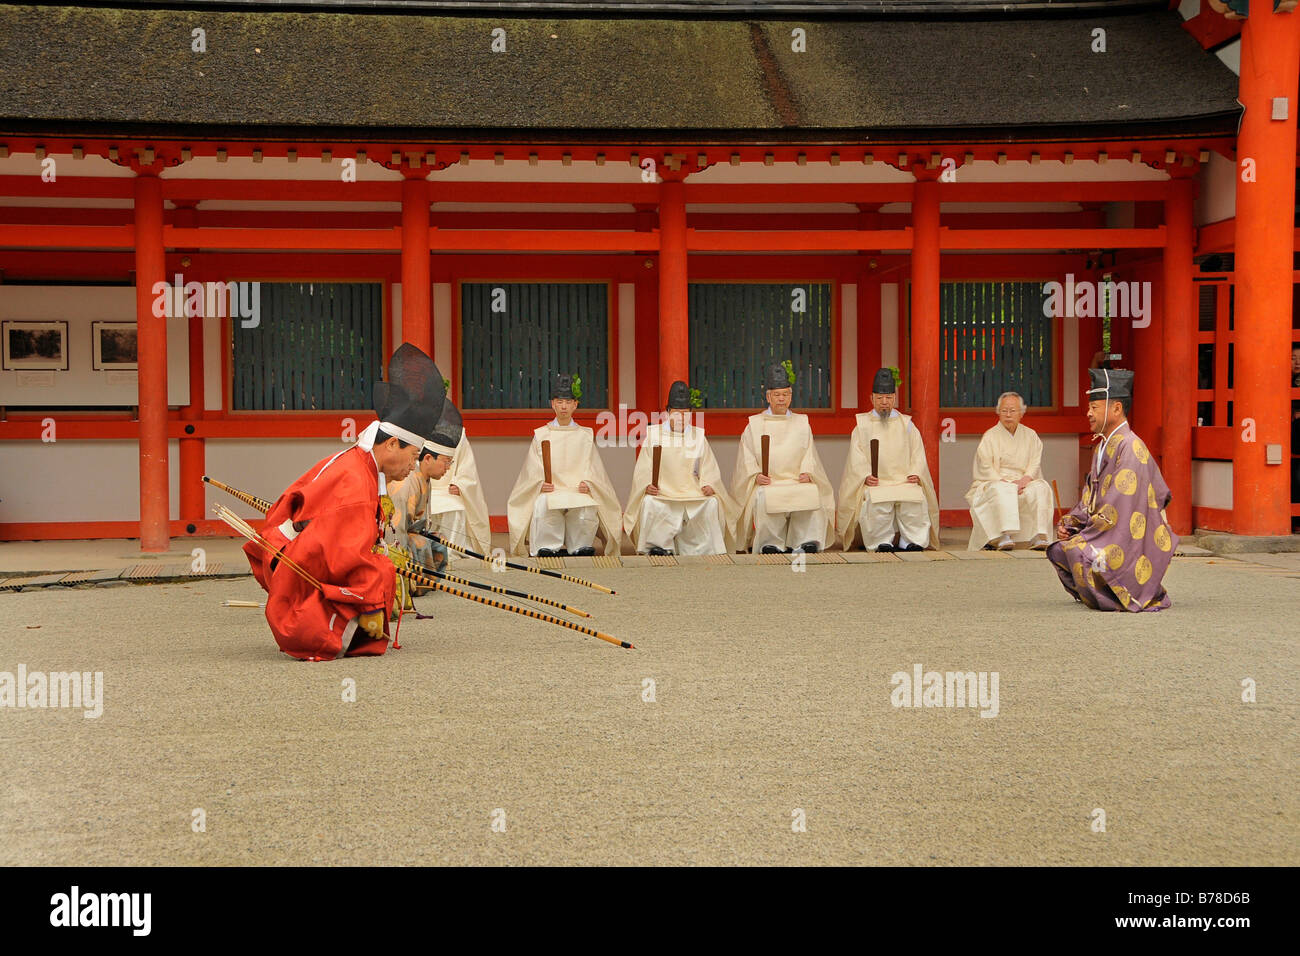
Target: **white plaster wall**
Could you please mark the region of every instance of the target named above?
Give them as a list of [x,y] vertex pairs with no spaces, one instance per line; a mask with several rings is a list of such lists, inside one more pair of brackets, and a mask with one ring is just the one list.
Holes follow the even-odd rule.
[[[66,320],[68,324],[68,370],[53,371],[54,386],[20,386],[16,370],[0,370],[0,405],[11,407],[32,406],[44,408],[71,405],[138,405],[137,383],[109,384],[110,371],[93,371],[92,325],[94,321],[136,322],[135,288],[131,286],[35,286],[0,284],[0,320]],[[188,320],[184,318],[167,319],[168,405],[186,405],[189,401]]]
[[859,317],[857,304],[858,286],[854,283],[841,284],[841,308],[840,377],[841,407],[847,409],[856,409],[858,404],[858,341]]
[[1228,461],[1192,460],[1192,504],[1196,506],[1220,509],[1231,509],[1233,505],[1233,463]]
[[1200,188],[1195,204],[1195,222],[1199,226],[1235,217],[1236,178],[1236,165],[1216,152],[1212,152],[1208,163],[1201,167]]
[[[139,521],[139,450],[136,441],[84,440],[57,440],[57,418],[55,442],[7,441],[0,445],[0,523],[70,521]],[[179,442],[168,441],[170,519],[179,519]]]
[[882,283],[880,287],[881,307],[880,327],[881,343],[881,362],[883,367],[900,367],[899,357],[900,321],[899,285],[895,283]]

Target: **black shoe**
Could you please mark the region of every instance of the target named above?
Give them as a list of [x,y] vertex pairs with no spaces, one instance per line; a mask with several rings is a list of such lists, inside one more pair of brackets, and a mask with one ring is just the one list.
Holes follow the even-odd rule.
[[573,556],[593,556],[596,554],[594,547],[589,546],[576,549],[573,553]]
[[900,549],[909,552],[921,552],[925,550],[924,546],[914,543],[909,543],[905,548]]
[[557,549],[552,549],[544,548],[538,550],[536,557],[560,557],[561,551]]
[[782,549],[776,546],[770,545],[762,546],[761,553],[764,554],[779,554],[784,553]]
[[894,552],[896,549],[892,544],[887,542],[879,545],[876,549],[877,552]]
[[651,546],[648,551],[648,554],[654,556],[667,556],[671,554],[671,552],[661,547],[655,546]]
[[819,552],[819,546],[817,542],[813,542],[809,541],[801,545],[799,550],[803,551],[806,554],[814,554]]

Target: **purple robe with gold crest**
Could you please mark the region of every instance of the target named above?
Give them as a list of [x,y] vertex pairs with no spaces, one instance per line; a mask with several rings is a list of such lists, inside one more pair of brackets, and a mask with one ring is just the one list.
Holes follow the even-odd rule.
[[1072,536],[1049,547],[1047,554],[1067,590],[1089,607],[1097,610],[1158,611],[1171,606],[1161,582],[1179,541],[1167,522],[1163,511],[1173,496],[1147,447],[1125,422],[1112,433],[1099,455],[1095,453],[1080,501],[1062,521]]

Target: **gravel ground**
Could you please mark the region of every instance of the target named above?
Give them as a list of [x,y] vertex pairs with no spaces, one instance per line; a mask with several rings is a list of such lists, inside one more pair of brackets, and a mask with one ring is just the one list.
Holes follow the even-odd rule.
[[[1043,560],[975,560],[839,565],[646,567],[575,572],[620,590],[616,597],[514,571],[491,579],[586,607],[600,628],[638,645],[631,651],[442,594],[419,601],[435,620],[404,621],[401,649],[381,658],[305,664],[279,654],[259,610],[221,608],[221,599],[261,599],[252,579],[0,593],[0,671],[103,671],[103,716],[86,720],[81,710],[0,708],[0,864],[875,864],[1294,865],[1300,862],[1296,765],[1300,556],[1277,556],[1273,567],[1225,559],[1177,558],[1167,580],[1175,607],[1157,615],[1097,614],[1072,603]],[[891,674],[936,669],[999,673],[997,717],[969,708],[894,708]],[[1256,681],[1257,703],[1242,702],[1242,679]],[[1105,810],[1105,832],[1093,831],[1094,809]],[[345,679],[355,680],[355,702],[343,701]],[[206,830],[195,833],[194,810],[203,810]]]

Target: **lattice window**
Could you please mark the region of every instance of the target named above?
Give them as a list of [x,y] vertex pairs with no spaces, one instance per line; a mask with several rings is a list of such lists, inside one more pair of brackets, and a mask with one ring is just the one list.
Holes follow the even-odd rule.
[[372,408],[374,384],[383,378],[383,283],[261,282],[258,323],[255,327],[245,328],[243,319],[231,317],[232,353],[231,410],[289,411],[358,410]]
[[1044,304],[1048,298],[1042,282],[945,282],[940,288],[940,405],[947,408],[992,407],[1003,392],[1017,391],[1029,405],[1040,408],[1053,406],[1054,318],[1044,314]]
[[605,283],[507,283],[477,282],[461,284],[461,395],[464,409],[536,409],[549,407],[550,377],[553,372],[574,374],[581,379],[581,407],[603,409],[609,406],[610,359],[609,286]]
[[693,283],[689,285],[690,384],[701,391],[705,408],[758,408],[765,405],[761,385],[763,366],[789,359],[796,374],[793,396],[793,408],[831,408],[833,309],[833,284],[809,282],[805,283]]

